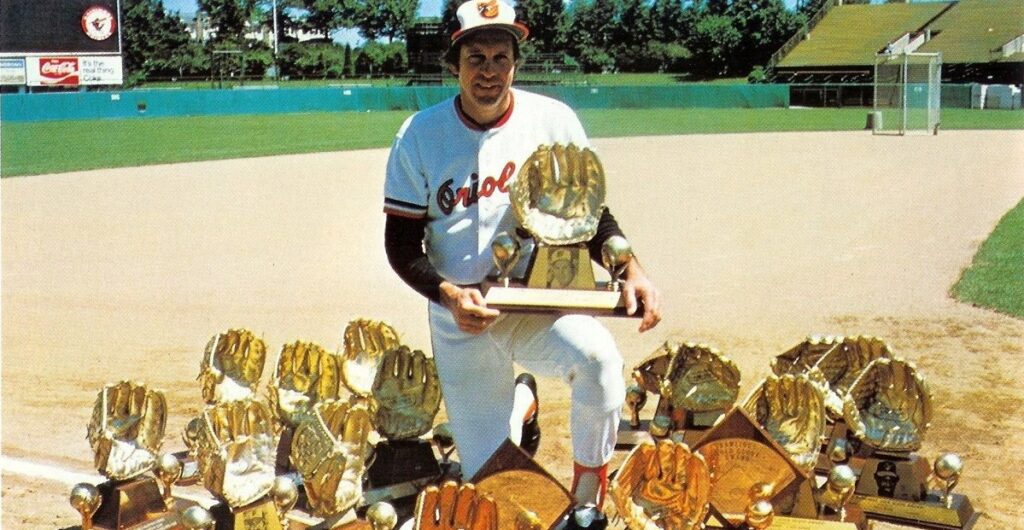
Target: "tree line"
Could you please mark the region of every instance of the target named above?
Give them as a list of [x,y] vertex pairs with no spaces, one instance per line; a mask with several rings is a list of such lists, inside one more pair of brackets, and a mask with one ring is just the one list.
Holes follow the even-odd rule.
[[[405,43],[407,32],[418,22],[440,23],[446,35],[457,28],[456,10],[463,0],[447,0],[439,18],[416,18],[420,0],[277,0],[278,53],[266,42],[244,36],[258,28],[273,28],[273,0],[197,0],[208,24],[209,39],[191,39],[185,23],[176,14],[167,12],[159,0],[124,0],[122,18],[124,67],[128,84],[159,78],[216,76],[226,70],[234,74],[263,75],[272,65],[280,76],[337,78],[347,76],[406,73],[408,66]],[[759,67],[801,27],[823,0],[808,1],[795,11],[787,10],[781,0],[575,0],[567,5],[561,0],[517,0],[518,19],[531,28],[531,38],[522,48],[527,59],[533,55],[557,56],[587,72],[672,72],[696,79],[745,76],[758,77]],[[367,41],[356,48],[334,42],[334,37],[343,30],[354,30]],[[316,37],[299,43],[292,35],[301,31]]]

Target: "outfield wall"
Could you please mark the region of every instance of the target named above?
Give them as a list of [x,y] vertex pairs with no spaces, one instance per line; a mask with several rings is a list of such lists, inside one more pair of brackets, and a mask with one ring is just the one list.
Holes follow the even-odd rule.
[[[456,86],[436,87],[346,87],[228,90],[132,90],[113,92],[86,92],[7,94],[0,96],[0,120],[16,122],[146,117],[356,111],[419,110],[453,95],[458,91]],[[578,87],[532,86],[525,89],[555,97],[575,108],[671,108],[675,107],[744,108],[788,107],[789,103],[788,85],[728,85],[682,84],[673,86],[615,87]]]

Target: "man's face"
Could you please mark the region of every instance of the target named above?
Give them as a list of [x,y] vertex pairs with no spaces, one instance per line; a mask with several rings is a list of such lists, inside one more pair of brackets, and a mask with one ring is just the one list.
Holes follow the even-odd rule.
[[452,69],[453,74],[458,76],[463,105],[490,110],[504,103],[513,80],[515,65],[514,50],[511,36],[504,32],[484,32],[479,36],[467,37],[467,42],[462,45],[459,56],[459,70]]

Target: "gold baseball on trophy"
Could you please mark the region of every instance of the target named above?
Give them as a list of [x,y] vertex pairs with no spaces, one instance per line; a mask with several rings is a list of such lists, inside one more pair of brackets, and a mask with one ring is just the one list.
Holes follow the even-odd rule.
[[397,524],[398,520],[398,516],[393,506],[386,502],[377,502],[368,507],[366,513],[366,518],[370,523],[373,530],[392,530]]
[[836,465],[830,472],[825,485],[820,494],[819,517],[827,507],[840,515],[840,521],[845,520],[845,506],[852,496],[856,485],[857,477],[852,468],[846,465]]
[[172,488],[173,484],[181,477],[183,468],[181,463],[172,453],[164,453],[158,460],[157,465],[154,472],[161,485],[161,490],[165,505],[169,508],[173,505]]
[[944,482],[942,499],[944,504],[949,507],[952,501],[951,492],[957,483],[962,472],[963,467],[963,463],[960,457],[954,453],[945,453],[935,460],[933,467],[934,475]]
[[630,244],[624,237],[616,235],[609,238],[604,242],[601,252],[602,264],[609,273],[612,281],[609,284],[609,289],[616,290],[619,288],[619,280],[626,266],[632,258],[632,249]]
[[745,515],[745,523],[750,529],[757,530],[764,530],[772,525],[774,517],[774,508],[771,502],[765,499],[760,499],[753,502],[747,507]]
[[284,527],[285,514],[294,507],[298,499],[298,490],[296,484],[289,478],[283,476],[279,476],[275,478],[270,494],[277,511],[279,520]]
[[514,237],[505,231],[497,235],[491,245],[493,256],[493,260],[499,272],[499,279],[505,287],[508,287],[509,281],[509,274],[512,268],[518,260],[520,256],[520,242]]
[[191,530],[213,530],[215,522],[210,512],[201,506],[195,505],[183,511],[181,515],[181,521],[184,526]]
[[640,425],[639,413],[646,403],[647,399],[646,391],[638,385],[631,385],[627,390],[626,399],[626,403],[631,413],[630,422],[630,426],[636,430]]
[[670,432],[672,424],[671,420],[668,416],[658,415],[653,418],[650,425],[650,432],[652,436],[659,438],[663,438],[668,436]]
[[765,500],[772,498],[774,494],[774,485],[766,482],[757,482],[750,487],[750,497],[752,501]]
[[95,513],[101,504],[102,498],[98,490],[94,485],[87,483],[79,483],[73,487],[70,493],[69,501],[73,508],[80,513],[82,520],[81,530],[88,530],[92,528],[92,518]]

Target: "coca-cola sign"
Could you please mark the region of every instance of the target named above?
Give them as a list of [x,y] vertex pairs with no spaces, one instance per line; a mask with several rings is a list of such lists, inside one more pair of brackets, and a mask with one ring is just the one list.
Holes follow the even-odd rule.
[[79,58],[75,57],[44,57],[39,59],[39,73],[41,84],[45,85],[62,86],[73,86],[78,85],[80,81],[79,74]]

